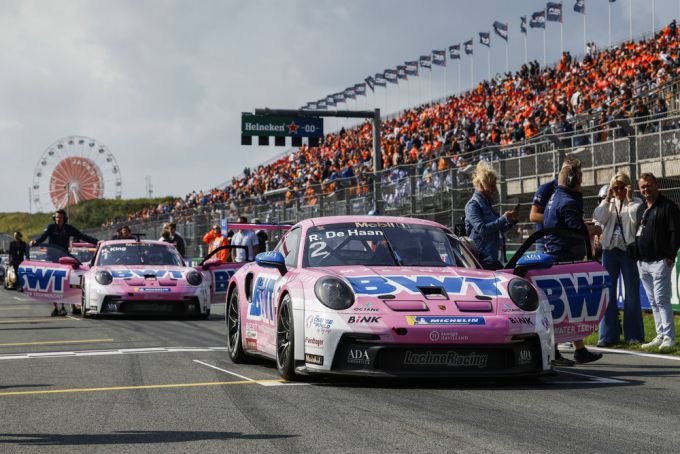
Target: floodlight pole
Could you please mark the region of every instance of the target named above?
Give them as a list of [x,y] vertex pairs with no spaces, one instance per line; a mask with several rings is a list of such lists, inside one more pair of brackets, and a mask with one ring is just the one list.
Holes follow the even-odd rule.
[[286,116],[309,117],[332,117],[372,119],[373,133],[373,168],[374,172],[373,185],[373,196],[374,214],[380,214],[380,177],[379,173],[382,169],[382,161],[380,135],[381,121],[379,108],[372,110],[341,110],[331,111],[309,110],[275,109],[264,108],[260,109],[255,109],[255,115],[270,116]]

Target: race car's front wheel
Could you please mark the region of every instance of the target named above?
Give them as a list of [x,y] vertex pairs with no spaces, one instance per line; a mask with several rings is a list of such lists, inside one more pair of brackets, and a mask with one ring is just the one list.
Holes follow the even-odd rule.
[[246,355],[241,342],[241,326],[238,289],[234,289],[229,299],[226,312],[227,340],[228,352],[233,363],[243,363],[246,359]]
[[81,291],[81,318],[85,319],[90,317],[87,313],[87,311],[85,303],[86,298],[85,294],[85,290],[84,286],[82,286]]
[[294,346],[294,326],[291,300],[289,295],[285,295],[279,306],[277,319],[276,358],[277,369],[281,377],[286,380],[292,380],[296,379],[295,369]]

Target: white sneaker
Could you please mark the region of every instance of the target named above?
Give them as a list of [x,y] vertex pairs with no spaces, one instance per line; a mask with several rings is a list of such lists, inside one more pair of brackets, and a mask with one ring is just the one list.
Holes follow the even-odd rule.
[[657,335],[653,340],[648,343],[642,344],[641,348],[645,349],[653,347],[658,347],[662,344],[663,340],[663,336],[661,335]]
[[668,336],[664,336],[663,339],[662,343],[660,344],[659,349],[661,349],[673,347],[677,344],[676,343],[674,339]]

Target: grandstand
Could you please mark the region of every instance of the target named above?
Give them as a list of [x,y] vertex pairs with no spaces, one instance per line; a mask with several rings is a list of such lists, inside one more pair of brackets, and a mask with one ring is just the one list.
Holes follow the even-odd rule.
[[[522,67],[515,74],[480,83],[474,90],[401,113],[382,123],[381,140],[384,170],[377,174],[372,173],[372,131],[369,123],[326,136],[318,148],[303,146],[294,153],[247,172],[222,189],[194,192],[182,198],[134,213],[123,221],[152,237],[159,236],[161,223],[172,218],[188,241],[190,253],[198,256],[201,236],[217,218],[233,219],[240,214],[259,218],[264,222],[292,222],[309,217],[342,214],[364,214],[372,210],[373,179],[380,181],[380,213],[428,218],[450,226],[459,222],[465,203],[471,194],[470,171],[481,158],[490,161],[500,175],[500,212],[520,202],[525,205],[521,217],[528,218],[530,199],[537,186],[552,178],[565,154],[574,153],[584,162],[584,191],[587,214],[594,208],[594,196],[599,186],[608,183],[612,173],[621,168],[633,176],[650,170],[662,178],[662,187],[667,190],[680,188],[680,108],[678,99],[680,78],[680,41],[673,24],[645,41],[623,43],[616,47],[593,52],[578,61],[565,52],[558,65],[541,69],[536,61]],[[531,232],[531,225],[521,223],[509,240],[516,243]],[[111,221],[98,236],[109,238],[117,223]]]

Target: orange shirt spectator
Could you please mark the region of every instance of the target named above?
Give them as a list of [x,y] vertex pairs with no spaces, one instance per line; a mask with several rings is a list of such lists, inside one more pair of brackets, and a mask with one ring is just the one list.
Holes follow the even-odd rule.
[[[229,240],[221,235],[221,227],[218,225],[214,225],[211,231],[205,234],[203,238],[203,242],[209,245],[208,250],[208,254],[209,254],[219,247],[229,245]],[[217,253],[215,257],[219,259],[223,263],[227,263],[228,259],[228,254],[229,250],[225,248]]]

